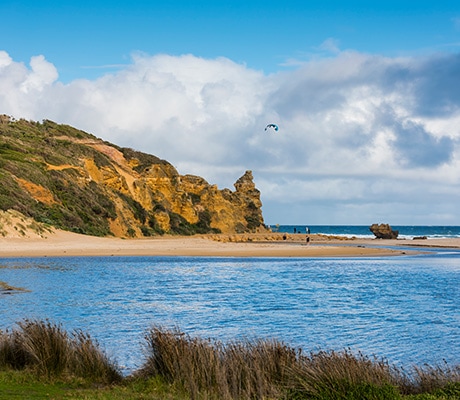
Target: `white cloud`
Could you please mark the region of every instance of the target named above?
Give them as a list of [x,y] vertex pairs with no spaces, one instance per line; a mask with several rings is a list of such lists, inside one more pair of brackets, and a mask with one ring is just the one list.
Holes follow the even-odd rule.
[[8,54],[8,53],[4,51],[0,51],[0,68],[3,68],[11,64],[13,60],[11,58]]
[[[114,143],[154,154],[171,162],[183,173],[195,173],[220,186],[229,186],[248,169],[253,170],[257,186],[261,189],[265,217],[268,223],[373,223],[375,216],[387,213],[389,223],[443,223],[451,217],[451,224],[460,224],[460,217],[453,211],[458,200],[460,153],[460,110],[459,55],[440,55],[417,59],[394,59],[351,52],[340,52],[333,58],[311,61],[292,71],[267,76],[225,58],[205,59],[189,55],[180,56],[135,54],[130,64],[117,72],[94,80],[76,80],[68,84],[59,83],[56,68],[42,56],[31,57],[30,67],[13,61],[7,53],[0,51],[0,112],[30,119],[49,119],[73,125]],[[281,128],[277,133],[263,131],[266,123],[277,123]]]
[[31,72],[27,75],[26,79],[22,82],[21,86],[21,90],[26,93],[32,90],[36,90],[40,91],[46,86],[53,83],[58,77],[58,73],[54,65],[45,60],[44,55],[32,57],[30,61]]

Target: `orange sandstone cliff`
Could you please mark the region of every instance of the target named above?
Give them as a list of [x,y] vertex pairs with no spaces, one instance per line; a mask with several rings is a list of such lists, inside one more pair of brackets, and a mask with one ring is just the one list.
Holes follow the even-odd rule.
[[215,185],[209,184],[204,178],[192,175],[181,175],[170,163],[155,156],[111,144],[92,135],[69,126],[57,124],[51,121],[36,122],[17,120],[2,114],[0,118],[0,210],[15,210],[37,221],[59,228],[81,233],[101,236],[110,235],[121,237],[140,237],[160,234],[231,233],[259,232],[265,230],[261,208],[260,191],[255,187],[251,170],[236,181],[234,190],[220,189]]

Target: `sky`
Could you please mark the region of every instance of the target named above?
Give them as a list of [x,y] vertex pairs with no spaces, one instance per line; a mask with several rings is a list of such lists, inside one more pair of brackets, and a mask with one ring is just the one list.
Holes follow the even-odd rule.
[[[452,1],[354,1],[236,0],[156,1],[138,0],[20,1],[0,0],[0,114],[39,121],[47,119],[77,127],[110,142],[158,156],[172,163],[182,173],[203,176],[209,183],[234,190],[233,183],[248,170],[252,170],[256,187],[261,191],[262,209],[266,224],[351,225],[386,223],[393,225],[460,225],[460,3]],[[272,122],[280,127],[277,132],[264,128]]]

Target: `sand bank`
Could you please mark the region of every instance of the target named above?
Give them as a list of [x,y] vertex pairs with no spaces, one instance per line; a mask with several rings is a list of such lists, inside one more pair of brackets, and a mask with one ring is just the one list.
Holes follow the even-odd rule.
[[[44,257],[67,256],[204,256],[227,257],[341,257],[401,255],[411,253],[406,246],[420,246],[414,248],[414,252],[420,252],[425,247],[438,246],[456,248],[460,248],[460,239],[421,240],[417,241],[409,240],[346,240],[323,236],[311,235],[311,240],[308,246],[305,240],[305,235],[290,235],[284,240],[280,234],[274,235],[234,235],[230,236],[220,235],[205,235],[189,237],[168,236],[138,239],[102,238],[76,234],[62,231],[56,231],[44,237],[8,237],[0,238],[0,257]],[[397,246],[390,249],[381,246]]]

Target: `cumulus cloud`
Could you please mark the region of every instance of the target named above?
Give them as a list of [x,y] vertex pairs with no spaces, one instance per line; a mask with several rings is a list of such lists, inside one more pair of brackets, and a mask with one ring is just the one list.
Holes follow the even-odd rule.
[[30,63],[31,71],[27,75],[25,79],[22,83],[20,88],[23,92],[27,93],[31,90],[35,90],[40,91],[46,86],[53,83],[58,77],[57,69],[52,64],[45,60],[43,55],[31,57]]
[[0,68],[5,67],[11,64],[13,60],[11,58],[5,51],[0,51]]
[[[209,182],[228,187],[247,169],[253,170],[257,186],[261,189],[265,219],[271,223],[373,223],[381,215],[389,223],[460,223],[452,205],[458,201],[460,154],[460,89],[459,84],[460,56],[455,54],[416,58],[388,58],[349,51],[340,52],[335,41],[331,40],[324,44],[337,53],[335,57],[310,61],[291,71],[267,75],[225,58],[205,59],[189,55],[182,56],[134,54],[130,64],[116,72],[94,80],[76,80],[66,84],[59,82],[56,68],[41,55],[32,57],[29,66],[16,62],[5,52],[0,51],[0,112],[34,120],[50,119],[78,127],[114,143],[154,154],[171,162],[183,173],[193,173],[205,177]],[[267,123],[276,123],[281,127],[277,133],[263,131]],[[415,203],[412,214],[407,212],[409,202]]]

